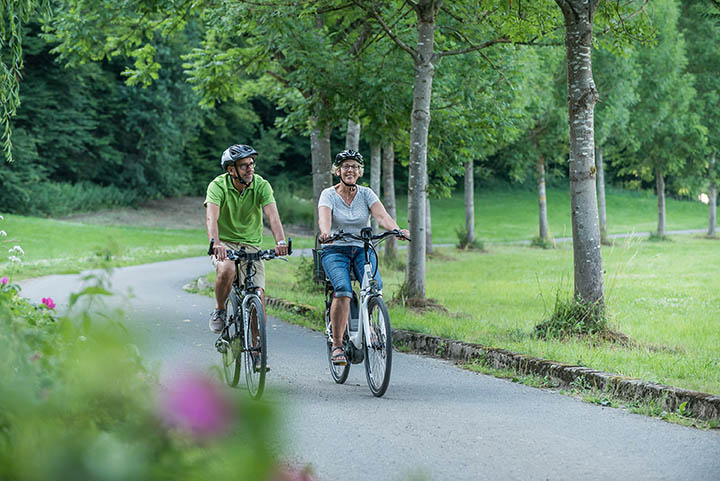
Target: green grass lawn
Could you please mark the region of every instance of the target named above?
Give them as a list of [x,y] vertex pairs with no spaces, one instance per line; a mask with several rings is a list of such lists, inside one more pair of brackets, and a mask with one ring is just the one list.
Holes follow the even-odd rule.
[[[489,252],[482,253],[440,249],[427,265],[427,294],[449,309],[450,314],[430,312],[420,314],[395,306],[391,311],[394,326],[473,342],[697,390],[720,394],[720,309],[720,270],[716,267],[720,242],[695,236],[675,236],[672,242],[652,242],[638,238],[619,241],[614,246],[603,248],[607,306],[613,317],[612,327],[630,336],[637,344],[635,348],[604,346],[598,349],[585,342],[542,341],[531,336],[533,327],[551,313],[556,296],[567,297],[572,291],[572,244],[563,242],[558,249],[545,250],[516,245],[502,245],[497,242],[529,239],[537,234],[537,206],[533,191],[498,190],[478,193],[476,203],[477,237],[491,242]],[[0,239],[6,249],[18,244],[25,250],[22,263],[15,265],[1,258],[0,274],[17,280],[46,274],[79,272],[108,259],[117,266],[203,255],[208,247],[203,229],[180,230],[97,225],[6,215],[0,226],[9,236]],[[648,232],[655,229],[655,197],[651,194],[610,191],[608,199],[609,232]],[[295,272],[302,259],[292,258],[290,263],[268,262],[268,294],[321,307],[321,296],[297,287]],[[433,202],[433,230],[435,243],[456,243],[455,229],[465,222],[461,195]],[[668,229],[703,229],[707,222],[707,207],[697,202],[668,199]],[[548,195],[550,224],[554,237],[570,236],[569,196],[565,190],[550,189]],[[386,299],[390,299],[404,279],[404,272],[383,269]],[[295,247],[310,247],[312,238],[295,238]],[[405,209],[400,212],[400,225],[405,225]],[[273,243],[267,237],[266,247]]]
[[[611,327],[630,336],[637,344],[633,349],[606,344],[601,348],[582,341],[542,341],[532,335],[534,326],[548,317],[557,296],[568,298],[572,292],[572,250],[569,244],[550,250],[508,245],[493,246],[488,253],[458,251],[452,248],[444,248],[428,262],[427,296],[437,299],[451,314],[432,312],[419,313],[397,306],[390,310],[393,326],[505,349],[572,364],[576,364],[651,381],[718,394],[720,390],[720,296],[720,270],[709,265],[708,259],[719,258],[720,242],[691,236],[675,236],[672,242],[653,242],[633,238],[603,249],[607,304],[612,317]],[[268,267],[268,294],[322,308],[322,296],[300,290],[295,272],[302,259],[292,259],[291,264],[271,263]],[[383,269],[385,298],[391,299],[404,279],[404,273]]]
[[[112,266],[134,265],[152,262],[205,255],[208,245],[205,231],[200,229],[165,229],[141,227],[97,225],[12,215],[4,215],[0,223],[0,229],[7,232],[8,236],[0,239],[0,243],[8,249],[19,244],[25,253],[20,264],[14,265],[4,257],[0,259],[0,275],[11,276],[16,280],[51,274],[74,273],[97,266],[101,262],[109,261]],[[311,239],[296,239],[292,243],[297,247],[310,247]],[[275,244],[271,236],[265,236],[263,247],[267,248]]]
[[[478,190],[475,201],[475,233],[478,240],[493,242],[528,240],[538,235],[538,212],[536,192],[529,190]],[[607,213],[608,233],[650,232],[657,230],[657,198],[650,192],[634,192],[609,189],[607,195]],[[456,229],[464,226],[465,219],[463,195],[460,193],[446,199],[431,200],[433,243],[457,243]],[[696,229],[707,229],[708,208],[699,202],[667,198],[667,230]],[[551,235],[556,238],[572,236],[569,189],[549,188],[547,193],[548,217]],[[404,197],[398,199],[400,226],[407,226],[407,201]]]

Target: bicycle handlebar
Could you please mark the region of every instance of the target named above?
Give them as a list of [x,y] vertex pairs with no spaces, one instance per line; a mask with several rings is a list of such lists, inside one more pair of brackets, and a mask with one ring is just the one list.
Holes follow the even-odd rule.
[[338,240],[352,239],[353,240],[363,241],[382,240],[388,237],[393,236],[410,241],[411,239],[403,235],[399,229],[395,229],[374,235],[371,232],[370,228],[365,228],[361,230],[361,235],[350,233],[346,233],[341,230],[319,243],[329,243]]
[[[274,249],[260,250],[254,253],[248,253],[242,247],[239,251],[227,248],[227,258],[230,260],[241,260],[245,259],[252,260],[269,260],[279,258],[286,260],[283,256],[276,255]],[[213,255],[214,253],[215,238],[211,238],[208,253],[208,255]],[[288,255],[292,255],[292,238],[288,238],[287,248],[288,246]]]

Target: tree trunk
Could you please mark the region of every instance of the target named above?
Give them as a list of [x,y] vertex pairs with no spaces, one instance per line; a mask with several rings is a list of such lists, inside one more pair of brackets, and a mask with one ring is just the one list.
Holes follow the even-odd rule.
[[[712,237],[715,235],[716,227],[717,194],[717,185],[713,177],[711,177],[709,189],[709,223],[708,236]],[[711,175],[715,172],[716,154],[714,154],[710,162],[710,167]]]
[[419,0],[414,4],[418,19],[417,30],[418,35],[414,58],[414,73],[413,104],[411,117],[408,215],[412,240],[410,244],[406,274],[406,288],[409,297],[425,299],[425,289],[426,263],[425,254],[426,245],[425,228],[425,204],[427,165],[427,143],[430,120],[430,106],[434,69],[433,58],[435,22],[437,11],[443,2],[430,0]]
[[361,127],[360,123],[356,123],[353,119],[348,119],[347,123],[346,140],[345,145],[345,149],[349,149],[357,151],[359,150],[359,144]]
[[[371,151],[370,182],[370,187],[379,198],[381,194],[381,185],[380,180],[382,163],[381,146],[379,142],[371,142]],[[378,231],[378,222],[373,218],[371,224],[374,233]]]
[[[383,147],[383,174],[382,176],[384,185],[383,189],[384,197],[384,204],[387,211],[392,218],[397,219],[394,179],[394,145],[391,141]],[[387,261],[395,261],[397,257],[397,241],[395,237],[390,237],[385,241],[384,254]]]
[[604,163],[602,154],[602,150],[600,146],[596,146],[595,152],[596,156],[595,161],[596,161],[597,177],[596,182],[598,202],[599,225],[601,238],[601,243],[608,243],[606,220],[606,205],[605,192],[604,169]]
[[318,114],[321,108],[316,108],[316,114],[311,119],[312,128],[310,133],[313,186],[314,210],[314,231],[317,235],[318,229],[318,213],[317,206],[321,192],[326,188],[330,187],[332,183],[332,179],[330,171],[332,163],[331,158],[331,146],[330,141],[331,129],[330,125],[319,121]]
[[464,193],[465,215],[465,224],[467,235],[467,241],[470,246],[475,240],[474,225],[475,221],[474,216],[474,177],[473,166],[474,162],[471,160],[464,163],[464,167],[465,171],[464,176]]
[[659,166],[656,170],[656,185],[657,195],[658,217],[657,233],[658,237],[662,238],[665,236],[666,228],[666,218],[665,195],[665,188],[664,175]]
[[716,230],[716,221],[717,199],[717,186],[711,183],[709,191],[709,223],[708,236],[714,237]]
[[547,215],[546,183],[545,176],[545,170],[544,157],[539,154],[536,164],[537,186],[539,213],[539,237],[543,240],[549,240],[549,233]]
[[595,178],[594,147],[594,105],[597,100],[597,93],[592,75],[591,62],[592,30],[595,11],[599,0],[555,0],[562,10],[565,20],[569,126],[570,136],[569,169],[573,241],[574,293],[576,301],[595,304],[597,312],[604,311],[604,288]]
[[[432,242],[431,214],[430,200],[429,196],[426,192],[425,199],[425,220],[426,230],[425,228],[426,236],[426,255],[432,254],[433,247]],[[428,181],[426,179],[426,185],[428,185]]]

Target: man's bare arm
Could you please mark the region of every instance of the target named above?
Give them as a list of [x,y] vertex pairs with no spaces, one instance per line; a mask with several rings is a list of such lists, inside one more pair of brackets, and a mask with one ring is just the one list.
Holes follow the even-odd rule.
[[[276,255],[287,255],[288,251],[287,245],[284,244],[285,238],[284,230],[280,219],[276,203],[273,202],[263,207],[263,211],[268,220],[270,227],[270,229],[276,242],[275,251]],[[279,244],[281,241],[283,244]]]

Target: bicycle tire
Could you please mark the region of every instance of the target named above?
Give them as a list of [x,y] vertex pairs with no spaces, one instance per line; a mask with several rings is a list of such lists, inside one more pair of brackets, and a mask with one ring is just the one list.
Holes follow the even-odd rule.
[[235,294],[231,292],[226,301],[225,307],[226,311],[226,327],[223,333],[226,345],[224,351],[221,353],[223,370],[226,383],[231,387],[237,386],[240,376],[241,369],[240,354],[242,350],[242,345],[240,327],[242,322],[239,302]]
[[[267,346],[265,320],[264,312],[260,298],[253,296],[248,299],[246,306],[246,322],[244,322],[244,338],[243,360],[246,376],[246,384],[251,398],[258,399],[262,396],[264,390],[267,364]],[[253,325],[256,326],[257,336],[253,340]],[[259,357],[258,365],[256,366],[254,358]]]
[[392,339],[390,321],[386,305],[381,297],[372,297],[368,303],[368,314],[370,329],[370,336],[372,345],[368,345],[364,339],[363,343],[365,368],[368,385],[374,396],[379,397],[383,396],[389,384],[392,364]]
[[[327,356],[331,375],[334,381],[339,384],[343,384],[348,378],[350,367],[349,358],[344,366],[339,366],[332,363],[332,341],[330,317],[329,309],[326,309],[325,315],[326,331]],[[345,338],[343,343],[345,345]],[[345,353],[346,357],[347,359],[347,353]]]

